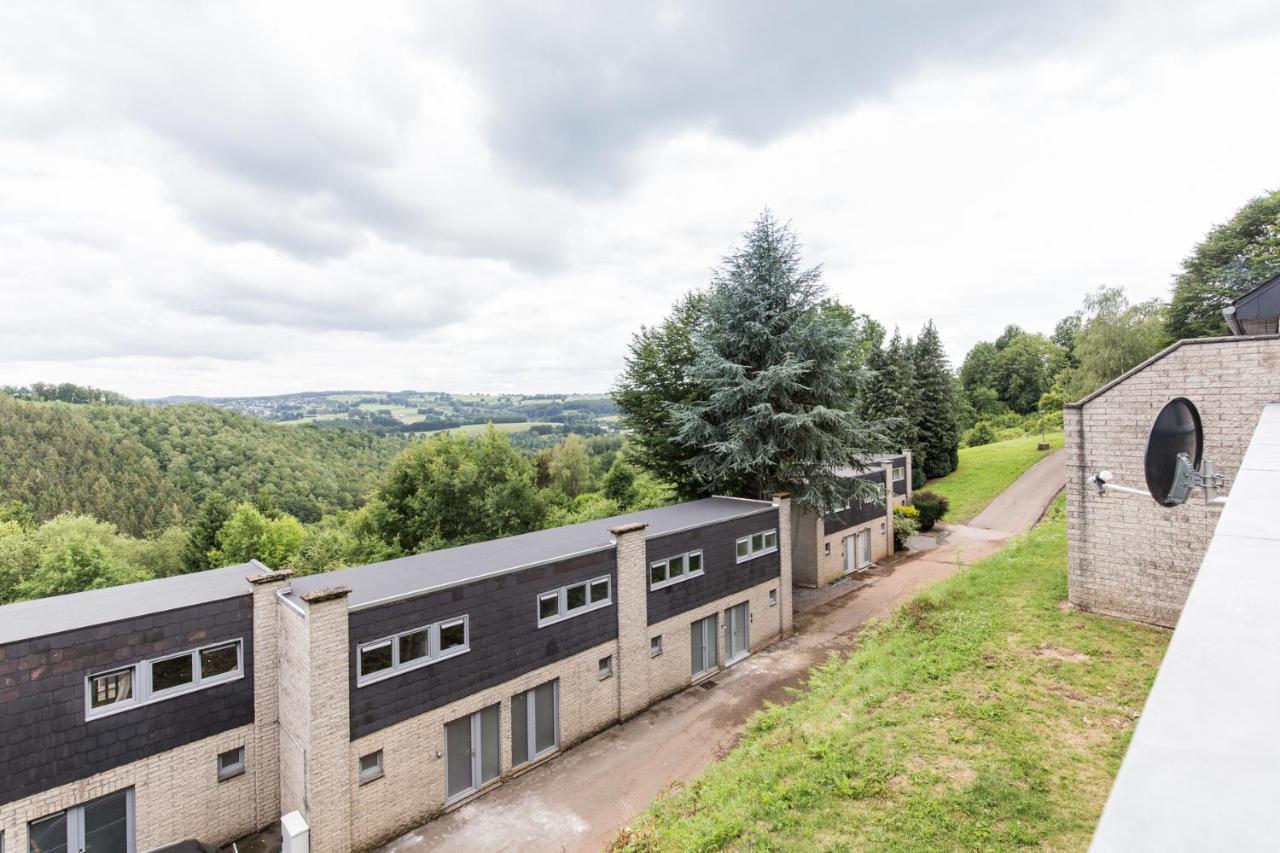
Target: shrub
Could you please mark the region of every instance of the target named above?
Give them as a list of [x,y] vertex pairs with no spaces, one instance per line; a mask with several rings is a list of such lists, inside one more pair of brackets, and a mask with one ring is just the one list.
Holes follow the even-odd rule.
[[991,424],[986,421],[980,421],[963,434],[963,442],[966,447],[973,447],[980,446],[992,443],[996,440],[996,433]]
[[946,497],[930,491],[921,491],[913,494],[912,505],[919,513],[920,530],[925,531],[932,530],[936,522],[942,518],[949,509],[949,502]]
[[895,551],[902,550],[906,547],[906,540],[920,531],[919,512],[914,506],[895,506],[893,513],[893,522],[894,544]]

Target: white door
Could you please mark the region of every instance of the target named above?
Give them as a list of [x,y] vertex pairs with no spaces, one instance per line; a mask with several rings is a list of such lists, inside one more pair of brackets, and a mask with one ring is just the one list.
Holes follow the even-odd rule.
[[864,568],[870,565],[872,561],[871,556],[871,532],[869,531],[863,531],[858,534],[858,568]]
[[446,798],[450,801],[463,797],[499,775],[499,705],[495,704],[472,714],[447,723],[445,729]]
[[691,623],[691,672],[695,678],[715,668],[718,663],[718,619],[716,613]]
[[843,549],[842,553],[843,565],[843,571],[846,575],[852,572],[857,568],[856,561],[857,534],[843,537]]
[[726,622],[725,627],[726,663],[732,663],[746,656],[749,650],[748,631],[749,613],[748,602],[743,603],[730,608],[726,612]]

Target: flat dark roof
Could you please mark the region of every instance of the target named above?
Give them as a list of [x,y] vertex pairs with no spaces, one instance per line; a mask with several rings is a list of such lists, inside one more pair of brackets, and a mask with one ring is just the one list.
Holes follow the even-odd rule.
[[467,582],[610,547],[613,539],[609,528],[636,522],[647,523],[646,538],[772,510],[770,502],[721,497],[715,497],[415,555],[393,560],[292,579],[289,599],[296,600],[305,593],[337,586],[349,587],[348,607],[355,608],[459,585]]
[[246,577],[266,570],[260,563],[252,562],[166,578],[21,602],[0,606],[0,644],[35,638],[71,630],[105,624],[248,594],[251,589]]

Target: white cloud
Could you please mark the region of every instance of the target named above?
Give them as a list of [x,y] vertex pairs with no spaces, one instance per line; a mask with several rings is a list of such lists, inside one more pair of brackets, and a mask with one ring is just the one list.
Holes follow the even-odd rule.
[[338,387],[474,390],[600,390],[609,387],[637,325],[661,319],[676,296],[706,283],[709,270],[764,204],[793,221],[836,296],[911,334],[933,316],[954,359],[1010,322],[1045,331],[1100,283],[1125,285],[1135,297],[1164,295],[1181,258],[1208,228],[1280,178],[1273,151],[1280,127],[1274,72],[1280,17],[1267,3],[1126,5],[1068,21],[1058,6],[986,2],[957,19],[939,11],[924,29],[890,9],[849,18],[844,5],[808,7],[788,25],[710,5],[663,4],[652,14],[596,5],[525,13],[453,4],[328,8],[263,4],[145,4],[106,11],[96,4],[0,8],[0,383],[81,380],[137,395],[263,393]]

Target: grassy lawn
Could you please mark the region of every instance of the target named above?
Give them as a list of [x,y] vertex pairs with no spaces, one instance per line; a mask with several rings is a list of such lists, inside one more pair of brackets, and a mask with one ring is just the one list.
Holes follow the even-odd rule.
[[954,523],[963,523],[973,518],[993,499],[1011,484],[1028,468],[1049,453],[1062,447],[1064,438],[1061,432],[1046,435],[1051,451],[1038,451],[1039,436],[1022,437],[976,447],[959,449],[959,468],[948,476],[927,482],[923,489],[935,492],[949,498],[950,510],[943,520]]
[[1167,631],[1071,612],[1059,607],[1066,595],[1066,549],[1062,499],[1044,523],[1002,551],[935,586],[862,635],[858,648],[846,656],[836,654],[811,672],[809,686],[787,705],[771,706],[754,716],[740,745],[691,784],[662,796],[617,839],[616,850],[854,850],[1085,849],[1167,643]]

